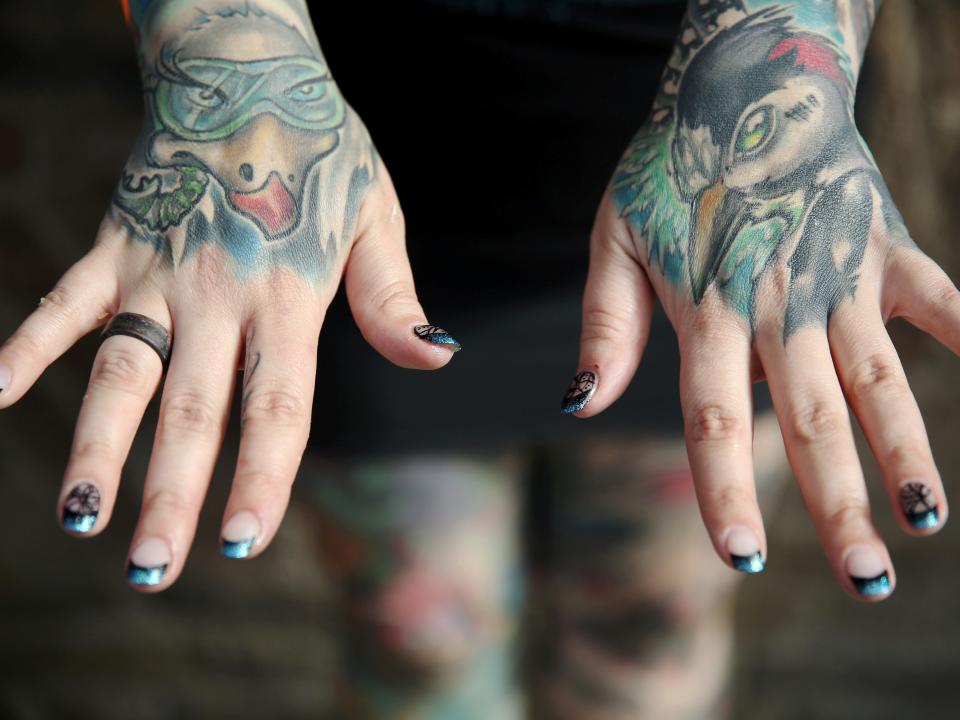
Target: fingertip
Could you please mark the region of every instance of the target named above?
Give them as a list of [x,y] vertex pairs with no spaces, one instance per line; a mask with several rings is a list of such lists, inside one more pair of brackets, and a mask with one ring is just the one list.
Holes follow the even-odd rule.
[[233,559],[251,559],[259,555],[269,543],[263,536],[263,524],[256,513],[249,511],[242,511],[235,514],[225,522],[221,532],[220,545],[220,553],[224,558]]
[[87,481],[78,481],[66,484],[72,488],[62,499],[58,505],[58,521],[62,530],[72,537],[81,538],[87,538],[94,537],[100,533],[107,523],[107,519],[101,508],[101,491],[97,484]]
[[745,525],[733,525],[723,532],[719,547],[722,548],[721,555],[733,569],[748,574],[758,574],[764,570],[766,565],[766,555],[763,549],[762,533],[760,534]]
[[886,551],[881,552],[875,547],[865,544],[857,544],[847,549],[843,557],[842,568],[848,581],[847,588],[856,599],[868,602],[876,602],[884,600],[892,594],[896,585],[896,577]]

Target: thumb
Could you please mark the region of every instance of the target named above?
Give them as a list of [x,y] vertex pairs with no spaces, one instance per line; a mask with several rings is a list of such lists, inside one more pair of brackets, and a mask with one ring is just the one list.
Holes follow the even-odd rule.
[[607,197],[600,207],[591,238],[589,271],[584,295],[578,371],[563,400],[561,412],[586,417],[594,416],[611,405],[622,395],[637,370],[649,332],[654,302],[654,293],[646,274],[629,249],[630,240],[610,201]]
[[399,205],[393,192],[378,194],[371,204],[375,206],[372,222],[362,228],[352,248],[345,270],[345,282],[347,298],[357,325],[366,341],[384,357],[400,367],[416,369],[436,369],[447,364],[460,345],[449,333],[428,323],[416,294],[411,267],[406,253],[404,224]]

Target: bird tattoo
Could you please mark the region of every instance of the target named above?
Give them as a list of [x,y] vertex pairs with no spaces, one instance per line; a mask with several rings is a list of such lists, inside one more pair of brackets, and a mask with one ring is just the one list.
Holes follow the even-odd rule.
[[836,307],[855,293],[874,215],[878,212],[892,236],[905,236],[902,222],[853,123],[854,81],[844,49],[831,38],[794,27],[790,9],[779,5],[747,14],[742,3],[727,3],[723,9],[739,19],[721,29],[714,18],[692,17],[683,36],[690,44],[676,52],[680,60],[668,68],[653,114],[631,144],[614,177],[613,190],[622,216],[641,232],[650,265],[658,264],[667,279],[678,285],[688,284],[693,301],[698,305],[713,287],[727,303],[754,321],[758,283],[771,264],[782,263],[789,271],[784,339],[804,324],[825,324]]

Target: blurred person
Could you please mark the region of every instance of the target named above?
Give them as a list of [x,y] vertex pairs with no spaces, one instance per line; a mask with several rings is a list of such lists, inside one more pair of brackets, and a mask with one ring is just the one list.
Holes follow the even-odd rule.
[[[537,619],[531,664],[543,713],[550,717],[719,717],[725,712],[735,575],[716,562],[697,527],[695,496],[715,552],[734,570],[761,572],[768,556],[755,486],[772,488],[782,468],[779,433],[766,396],[751,401],[751,382],[766,377],[792,465],[839,583],[855,598],[882,600],[896,585],[892,563],[872,523],[845,405],[848,399],[870,439],[905,531],[929,535],[946,520],[946,502],[915,403],[883,324],[900,314],[959,350],[957,290],[912,243],[852,119],[853,90],[878,3],[691,0],[687,9],[646,2],[391,3],[391,7],[316,7],[323,54],[304,5],[296,0],[129,0],[123,7],[136,39],[148,112],[93,250],[71,270],[0,351],[0,408],[18,401],[45,368],[78,338],[109,319],[80,416],[59,506],[65,529],[82,537],[100,533],[111,516],[122,466],[138,425],[166,370],[157,434],[127,568],[128,582],[146,592],[169,588],[183,569],[237,383],[243,436],[220,543],[227,558],[256,557],[278,528],[305,448],[310,450],[304,473],[317,517],[320,560],[335,578],[343,620],[340,703],[346,717],[516,717],[524,711],[515,660],[526,564],[534,566],[547,611]],[[569,304],[585,265],[583,235],[610,164],[653,96],[654,108],[624,154],[601,201],[592,236],[578,369],[561,411],[587,418],[612,405],[630,381],[647,346],[640,386],[590,432],[541,412],[540,380],[550,381],[576,320]],[[402,184],[421,292],[459,321],[471,348],[441,376],[401,373],[371,359],[346,330],[343,307],[333,303],[317,363],[317,339],[340,280],[361,335],[386,358],[403,368],[438,369],[461,347],[452,334],[428,322],[414,290],[399,199],[367,129],[334,83],[328,56]],[[662,378],[678,370],[666,322],[677,332],[686,454],[672,392]],[[682,22],[672,52],[663,43]],[[655,295],[666,315],[652,315]]]

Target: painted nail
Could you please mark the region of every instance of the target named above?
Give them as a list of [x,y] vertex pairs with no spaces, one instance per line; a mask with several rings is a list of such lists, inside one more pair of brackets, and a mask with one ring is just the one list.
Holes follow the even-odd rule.
[[12,380],[12,370],[8,367],[4,365],[0,365],[0,394],[7,388],[8,388]]
[[863,597],[875,597],[889,594],[892,590],[888,574],[883,561],[878,553],[868,546],[858,546],[849,552],[845,562],[846,569],[857,592]]
[[249,512],[240,512],[232,517],[223,528],[221,538],[221,554],[226,558],[241,559],[247,557],[250,553],[260,532],[260,522],[254,514]]
[[90,532],[93,528],[97,520],[100,507],[101,496],[98,488],[90,482],[81,482],[72,489],[64,502],[62,514],[62,524],[65,529],[71,532],[82,534]]
[[590,371],[581,371],[576,374],[563,398],[561,409],[562,414],[571,414],[580,411],[588,404],[594,394],[597,384],[597,375]]
[[727,532],[726,548],[730,556],[731,562],[734,568],[739,571],[750,574],[762,573],[765,567],[765,562],[760,550],[759,544],[753,532],[748,528],[741,526],[736,526]]
[[434,344],[447,346],[455,352],[462,349],[461,344],[451,335],[447,331],[440,327],[435,325],[418,325],[413,328],[414,334],[421,339]]
[[170,553],[167,543],[157,538],[150,538],[140,543],[130,557],[127,569],[127,578],[130,583],[140,586],[153,586],[159,584],[164,576],[170,561]]
[[937,526],[939,522],[938,508],[935,496],[931,489],[924,484],[916,482],[910,482],[902,486],[899,492],[899,498],[902,510],[909,524],[916,529],[927,529]]

